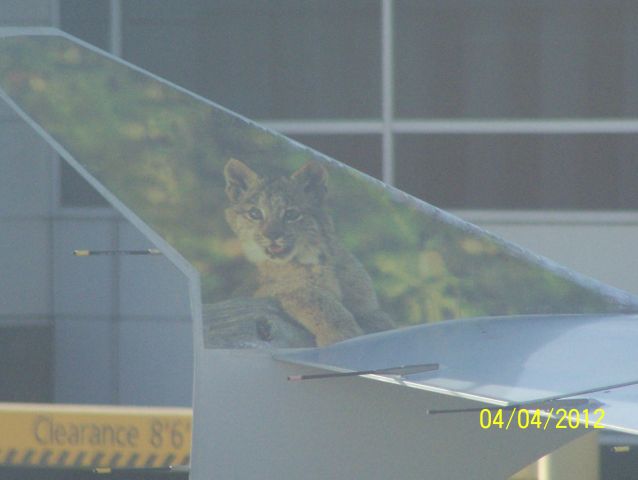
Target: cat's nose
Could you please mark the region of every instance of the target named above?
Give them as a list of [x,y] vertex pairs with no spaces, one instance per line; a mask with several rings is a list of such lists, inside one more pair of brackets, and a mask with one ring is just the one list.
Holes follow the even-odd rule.
[[264,226],[263,231],[264,236],[273,242],[282,238],[284,234],[283,230],[280,225],[273,223],[269,223]]

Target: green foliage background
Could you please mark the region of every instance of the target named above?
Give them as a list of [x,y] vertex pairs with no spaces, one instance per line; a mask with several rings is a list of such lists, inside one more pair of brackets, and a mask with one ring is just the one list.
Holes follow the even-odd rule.
[[0,44],[0,82],[4,90],[78,160],[87,170],[190,261],[201,274],[205,304],[228,298],[244,279],[254,274],[253,267],[244,259],[239,246],[225,222],[223,212],[226,205],[222,169],[230,157],[238,158],[263,174],[289,174],[309,160],[322,161],[329,166],[329,206],[342,242],[361,260],[372,277],[383,308],[404,325],[483,315],[530,313],[576,313],[621,311],[636,308],[570,279],[563,273],[551,272],[532,259],[479,232],[448,219],[437,210],[378,183],[357,172],[254,125],[222,109],[213,107],[146,75],[58,36],[4,38]]

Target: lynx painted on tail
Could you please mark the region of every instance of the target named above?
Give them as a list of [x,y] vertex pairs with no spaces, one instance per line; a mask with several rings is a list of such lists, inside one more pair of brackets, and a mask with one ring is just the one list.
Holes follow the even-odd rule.
[[320,163],[308,163],[287,177],[263,178],[239,160],[230,159],[225,166],[226,192],[231,205],[225,210],[226,220],[240,241],[246,258],[256,265],[258,272],[256,297],[271,297],[276,299],[287,314],[314,335],[317,345],[322,346],[366,333],[394,328],[392,320],[381,310],[370,278],[360,262],[340,244],[335,235],[332,219],[324,209],[324,198],[326,193],[327,171]]

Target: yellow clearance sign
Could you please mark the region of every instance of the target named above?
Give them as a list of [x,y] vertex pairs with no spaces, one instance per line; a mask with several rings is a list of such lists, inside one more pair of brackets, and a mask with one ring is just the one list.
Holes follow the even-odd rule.
[[192,409],[182,408],[128,407],[0,403],[0,465],[22,465],[88,468],[108,467],[115,468],[144,468],[188,465],[190,459],[192,416]]

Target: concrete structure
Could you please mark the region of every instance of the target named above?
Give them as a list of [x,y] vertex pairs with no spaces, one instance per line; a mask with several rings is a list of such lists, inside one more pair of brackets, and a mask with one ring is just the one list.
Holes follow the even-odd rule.
[[[142,248],[149,246],[139,233],[103,202],[91,195],[90,188],[69,169],[63,170],[57,156],[29,127],[3,104],[0,108],[0,142],[2,146],[0,192],[0,262],[3,274],[0,290],[0,361],[3,365],[0,375],[0,399],[8,400],[79,403],[189,406],[191,402],[192,368],[192,338],[186,282],[165,258],[74,257],[72,251],[79,248],[98,249]],[[3,1],[0,11],[0,25],[50,25],[58,23],[60,5],[49,0]],[[69,185],[79,188],[75,195],[62,195]]]

